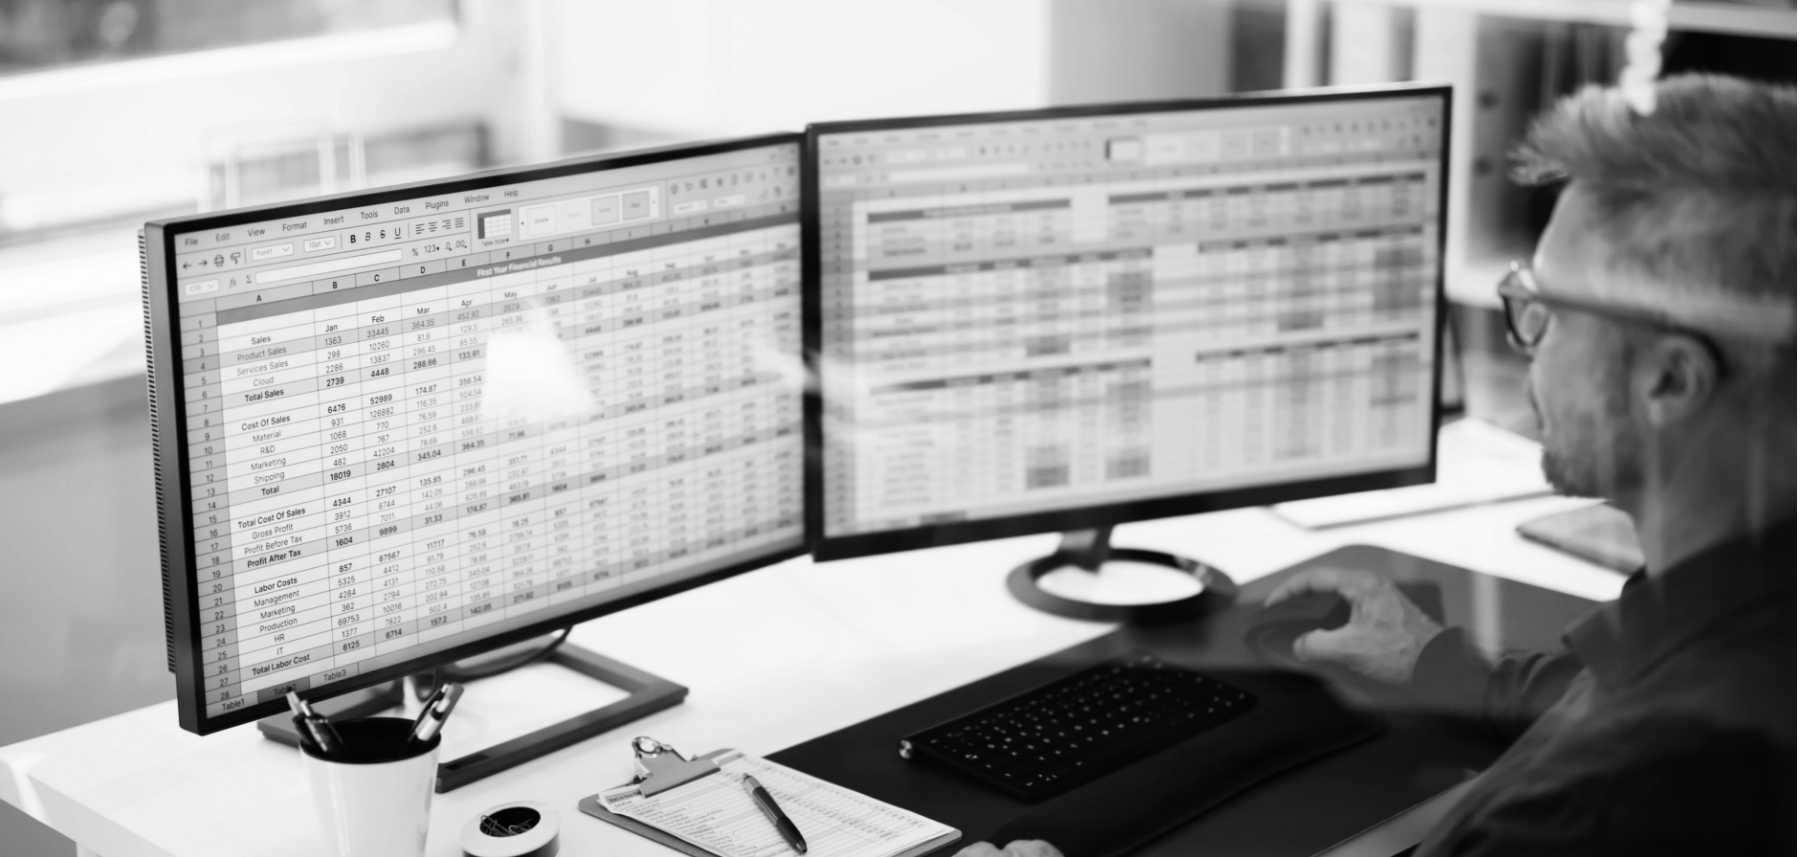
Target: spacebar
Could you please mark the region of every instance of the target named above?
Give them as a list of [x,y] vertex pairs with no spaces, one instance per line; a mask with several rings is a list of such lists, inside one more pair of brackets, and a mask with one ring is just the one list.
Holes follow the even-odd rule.
[[1165,739],[1172,734],[1182,730],[1180,726],[1145,726],[1118,739],[1095,748],[1087,755],[1096,762],[1107,762],[1135,752]]

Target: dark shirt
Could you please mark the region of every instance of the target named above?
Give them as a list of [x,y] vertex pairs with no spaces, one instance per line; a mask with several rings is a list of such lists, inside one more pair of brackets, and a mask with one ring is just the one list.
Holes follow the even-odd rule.
[[1796,530],[1792,520],[1763,532],[1709,549],[1650,579],[1642,570],[1629,579],[1617,601],[1603,605],[1567,629],[1563,651],[1485,659],[1456,629],[1441,634],[1421,652],[1412,687],[1436,704],[1477,714],[1483,726],[1515,741],[1416,850],[1417,857],[1510,855],[1795,854]]

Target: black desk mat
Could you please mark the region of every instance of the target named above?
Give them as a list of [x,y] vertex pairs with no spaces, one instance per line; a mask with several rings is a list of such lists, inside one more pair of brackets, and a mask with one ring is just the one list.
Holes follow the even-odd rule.
[[[1381,688],[1337,680],[1328,692],[1313,681],[1272,670],[1243,644],[1263,597],[1284,579],[1305,568],[1323,565],[1377,571],[1401,582],[1434,584],[1439,590],[1447,623],[1470,629],[1472,638],[1504,648],[1547,648],[1557,644],[1562,629],[1594,605],[1578,598],[1379,548],[1350,545],[1243,586],[1237,605],[1191,622],[1148,628],[1126,628],[770,755],[771,759],[960,828],[966,835],[961,845],[1001,835],[1062,840],[1067,857],[1096,857],[1126,848],[1142,854],[1311,855],[1438,793],[1488,765],[1504,747],[1456,713],[1417,710],[1403,695]],[[1215,674],[1259,694],[1259,710],[1284,708],[1320,693],[1385,722],[1385,733],[1366,741],[1347,723],[1324,737],[1346,747],[1256,783],[1228,797],[1195,795],[1212,807],[1141,845],[1141,830],[1120,830],[1098,815],[1077,816],[1081,803],[1068,799],[1099,787],[1164,801],[1188,785],[1179,766],[1158,757],[1136,763],[1050,802],[1063,810],[1052,817],[1033,807],[923,762],[900,760],[895,749],[899,737],[1073,672],[1106,656],[1129,650],[1147,651],[1166,660]],[[1225,737],[1225,726],[1170,749],[1184,751],[1180,764],[1204,764],[1192,746]]]

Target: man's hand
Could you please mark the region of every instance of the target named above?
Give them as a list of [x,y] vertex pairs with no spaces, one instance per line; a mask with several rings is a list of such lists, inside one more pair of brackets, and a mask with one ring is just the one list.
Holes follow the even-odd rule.
[[1003,850],[987,842],[979,842],[969,845],[957,852],[956,857],[1063,857],[1060,851],[1048,843],[1040,840],[1017,840],[1007,844]]
[[1305,662],[1336,664],[1383,683],[1399,684],[1409,680],[1422,649],[1444,629],[1408,600],[1389,580],[1365,571],[1324,567],[1305,570],[1280,585],[1265,601],[1267,607],[1306,592],[1334,593],[1346,599],[1352,609],[1349,621],[1341,628],[1313,631],[1298,638],[1294,643],[1295,656]]

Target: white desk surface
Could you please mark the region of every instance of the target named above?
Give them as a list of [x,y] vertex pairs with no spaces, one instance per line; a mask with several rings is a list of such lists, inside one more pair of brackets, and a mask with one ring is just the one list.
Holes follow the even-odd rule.
[[[570,641],[691,687],[685,703],[566,750],[434,798],[427,855],[456,856],[462,824],[484,809],[512,800],[539,799],[561,811],[563,854],[667,855],[666,848],[580,814],[576,800],[630,777],[630,738],[647,733],[690,754],[730,746],[758,754],[776,751],[1106,633],[1114,627],[1063,619],[1029,610],[1009,596],[1002,581],[1011,567],[1055,548],[1052,534],[820,564],[803,557],[580,625]],[[79,843],[82,853],[117,857],[307,855],[326,853],[296,750],[265,740],[249,725],[202,738],[179,730],[173,701],[0,748],[0,797]],[[1245,583],[1341,545],[1365,542],[1600,601],[1618,596],[1622,576],[1518,538],[1513,528],[1524,520],[1592,502],[1544,497],[1323,531],[1305,531],[1260,508],[1132,524],[1116,528],[1114,545],[1164,550],[1204,560]],[[484,724],[508,736],[604,703],[611,689],[550,664],[474,684],[445,733],[449,754]],[[669,634],[665,625],[709,629],[702,633]]]

